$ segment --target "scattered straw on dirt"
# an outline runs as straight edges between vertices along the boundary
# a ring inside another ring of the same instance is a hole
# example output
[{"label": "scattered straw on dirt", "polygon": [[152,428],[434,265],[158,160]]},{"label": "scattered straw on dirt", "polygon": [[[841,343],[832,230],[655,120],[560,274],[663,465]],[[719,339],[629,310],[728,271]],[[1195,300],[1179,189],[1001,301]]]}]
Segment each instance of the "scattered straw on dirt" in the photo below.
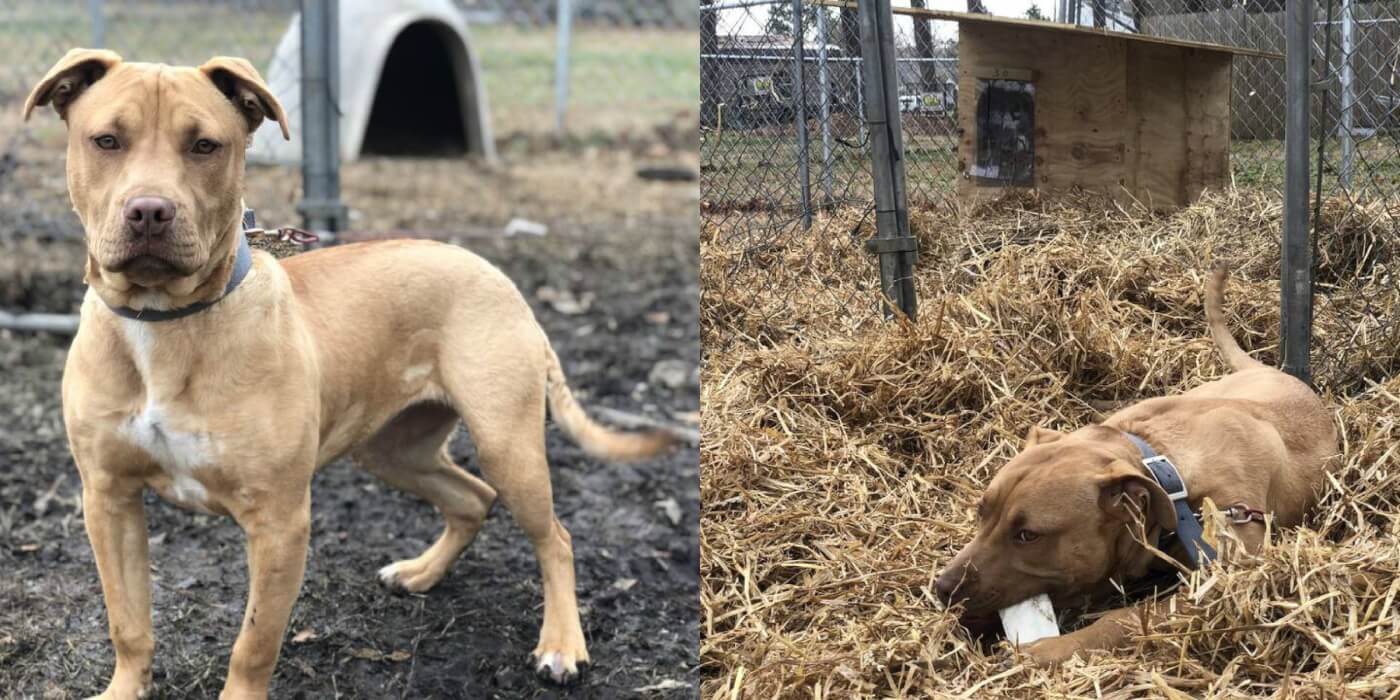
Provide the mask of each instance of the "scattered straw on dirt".
[{"label": "scattered straw on dirt", "polygon": [[1005,199],[976,209],[917,212],[912,223],[922,249],[916,282],[922,310],[918,323],[882,323],[849,302],[871,299],[871,280],[833,274],[838,270],[873,269],[849,234],[863,213],[846,212],[822,221],[812,233],[758,247],[714,229],[702,233],[702,337],[707,354],[703,384],[702,665],[705,697],[1001,696],[1212,697],[1269,695],[1394,697],[1400,690],[1400,551],[1397,541],[1400,345],[1395,342],[1397,240],[1384,208],[1328,203],[1319,229],[1315,364],[1344,432],[1344,455],[1307,528],[1278,532],[1258,560],[1184,585],[1173,616],[1156,622],[1134,650],[1102,655],[1052,671],[1029,669],[1004,647],[980,648],[932,595],[932,577],[972,535],[972,508],[981,490],[1034,424],[1068,429],[1093,422],[1124,402],[1183,391],[1225,371],[1207,335],[1200,295],[1211,260],[1225,260],[1235,269],[1226,300],[1232,329],[1244,347],[1266,362],[1277,363],[1279,199],[1275,194],[1231,190],[1170,215],[1148,214],[1085,195],[1049,201],[1029,196]]}]

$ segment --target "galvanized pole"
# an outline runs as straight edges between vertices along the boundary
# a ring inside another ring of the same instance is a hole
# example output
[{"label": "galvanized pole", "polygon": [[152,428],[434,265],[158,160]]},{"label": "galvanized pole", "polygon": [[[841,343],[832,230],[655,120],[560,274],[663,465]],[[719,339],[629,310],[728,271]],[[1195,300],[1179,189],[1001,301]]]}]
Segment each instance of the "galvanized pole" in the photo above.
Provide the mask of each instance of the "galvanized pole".
[{"label": "galvanized pole", "polygon": [[[1340,126],[1341,150],[1341,161],[1339,178],[1343,186],[1349,189],[1354,168],[1355,146],[1353,135],[1353,114],[1356,97],[1353,67],[1354,37],[1354,0],[1341,0],[1341,39],[1342,63],[1340,74],[1341,102]],[[1330,32],[1330,25],[1326,30]]]},{"label": "galvanized pole", "polygon": [[562,134],[565,130],[565,118],[569,97],[569,79],[573,13],[572,0],[558,0],[557,15],[556,53],[555,70],[555,130]]},{"label": "galvanized pole", "polygon": [[833,205],[832,142],[830,118],[830,85],[828,61],[828,26],[827,9],[820,5],[817,17],[817,31],[819,42],[819,66],[820,110],[822,149],[822,183],[824,195],[823,206],[829,207]]},{"label": "galvanized pole", "polygon": [[[890,0],[859,0],[862,53],[866,92],[866,119],[869,125],[873,176],[875,189],[876,237],[867,242],[868,251],[879,255],[882,292],[890,302],[912,320],[916,318],[917,309],[912,274],[917,245],[910,233],[907,203],[894,45],[893,19]],[[893,310],[886,304],[886,317],[893,317]]]},{"label": "galvanized pole", "polygon": [[303,217],[305,227],[314,231],[339,231],[347,221],[347,210],[340,198],[339,102],[338,0],[302,0],[301,33],[301,96],[303,159],[303,198],[296,207]]},{"label": "galvanized pole", "polygon": [[[855,72],[857,108],[860,141],[865,141],[868,137],[868,123],[866,117],[865,97],[866,93],[864,84],[865,64],[866,62],[863,54]],[[864,49],[864,45],[862,41],[862,52]]]},{"label": "galvanized pole", "polygon": [[1310,381],[1309,355],[1312,314],[1312,252],[1309,237],[1308,184],[1311,39],[1313,0],[1287,0],[1285,35],[1286,43],[1285,170],[1284,216],[1282,237],[1281,326],[1283,370],[1305,381]]},{"label": "galvanized pole", "polygon": [[105,47],[105,23],[104,0],[89,0],[88,4],[91,27],[91,48],[101,48]]},{"label": "galvanized pole", "polygon": [[804,48],[804,31],[802,13],[803,0],[792,0],[793,54],[794,63],[792,95],[798,152],[798,170],[803,224],[804,228],[810,228],[812,221],[812,213],[810,183],[809,141],[808,137],[805,105]]}]

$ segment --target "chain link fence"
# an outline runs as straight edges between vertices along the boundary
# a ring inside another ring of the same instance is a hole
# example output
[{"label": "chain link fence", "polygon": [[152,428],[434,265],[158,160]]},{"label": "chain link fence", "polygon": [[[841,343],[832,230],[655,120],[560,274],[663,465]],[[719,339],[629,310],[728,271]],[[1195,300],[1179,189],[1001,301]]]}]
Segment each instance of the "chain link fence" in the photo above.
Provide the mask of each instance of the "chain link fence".
[{"label": "chain link fence", "polygon": [[[693,142],[698,11],[694,2],[678,0],[457,0],[454,6],[466,21],[482,67],[492,120],[499,140],[557,136],[561,126],[571,136],[610,144],[660,138],[669,142]],[[30,88],[68,49],[79,46],[111,48],[128,59],[196,66],[215,54],[248,57],[269,80],[298,72],[277,70],[275,48],[301,7],[297,0],[0,0],[0,147],[19,135],[18,110]],[[570,32],[561,36],[560,9],[568,11]],[[290,101],[292,124],[301,124],[295,101]],[[353,46],[354,35],[342,39]],[[288,86],[273,84],[274,92]]]},{"label": "chain link fence", "polygon": [[[869,262],[849,252],[859,247],[861,227],[873,225],[874,188],[870,158],[870,139],[863,110],[865,89],[857,11],[786,0],[700,0],[701,238],[711,246],[701,265],[724,269],[702,270],[704,294],[725,302],[736,313],[732,323],[712,324],[714,328],[802,326],[802,299],[786,299],[792,277],[868,280],[878,290]],[[875,312],[877,296],[842,299],[856,321]],[[804,255],[805,236],[819,236],[830,245],[823,255]],[[753,304],[745,300],[760,296],[792,303]],[[827,291],[849,297],[849,285],[831,284]],[[704,337],[705,344],[731,342],[735,337]],[[762,274],[768,264],[783,265],[782,273]],[[768,317],[738,320],[761,310]]]},{"label": "chain link fence", "polygon": [[[736,208],[786,213],[768,226],[799,220],[811,209],[865,202],[872,196],[863,138],[861,64],[855,10],[802,2],[800,42],[793,34],[795,7],[789,0],[701,0],[703,163],[708,172],[703,199],[713,222]],[[895,45],[901,117],[911,206],[935,206],[951,193],[959,173],[957,150],[958,67],[956,22],[895,16]],[[1267,12],[1254,5],[1205,10],[1198,1],[1168,0],[1105,0],[1107,4],[1074,8],[1067,2],[1055,10],[1064,20],[1107,29],[1283,53],[1282,10]],[[1237,185],[1281,187],[1284,89],[1282,60],[1241,55],[1234,60],[1231,171]],[[1028,1],[1027,17],[1049,19],[1038,6]],[[802,90],[793,90],[801,53]],[[923,7],[923,0],[910,0],[905,6]],[[809,162],[805,176],[798,163]],[[796,122],[799,109],[807,121]]]},{"label": "chain link fence", "polygon": [[[833,236],[827,216],[809,229],[814,213],[831,212],[840,225],[855,229],[868,222],[873,195],[856,9],[785,0],[701,0],[701,214],[709,240],[727,242],[739,262],[802,236]],[[1330,329],[1312,347],[1314,375],[1321,386],[1360,388],[1368,376],[1386,376],[1393,370],[1400,331],[1395,310],[1376,306],[1382,296],[1338,289],[1324,268],[1349,255],[1368,268],[1364,283],[1390,288],[1396,283],[1382,251],[1395,236],[1394,226],[1376,232],[1374,221],[1392,222],[1400,201],[1400,144],[1396,138],[1400,99],[1400,4],[1318,0],[1313,12],[1309,163],[1312,221],[1336,240],[1364,212],[1369,229],[1355,241],[1324,244],[1314,277],[1319,303],[1337,312],[1348,298],[1342,329]],[[909,206],[915,211],[943,205],[961,176],[958,154],[958,34],[956,22],[907,17],[897,6],[924,8],[926,0],[895,2],[895,54]],[[1208,43],[1284,55],[1285,0],[1064,0],[1042,7],[1028,0],[1020,16],[1120,32]],[[1285,174],[1284,136],[1287,101],[1285,62],[1278,58],[1236,54],[1232,64],[1230,184],[1283,195]],[[817,269],[814,259],[796,259],[799,270],[870,281],[869,291],[876,293],[874,258],[846,255],[846,270]],[[853,322],[875,307],[869,299],[851,300]],[[760,277],[742,283],[761,289],[769,282]],[[978,0],[968,0],[967,11],[985,11]],[[718,275],[721,285],[735,276]]]},{"label": "chain link fence", "polygon": [[697,7],[692,0],[456,0],[471,24],[484,72],[497,134],[501,140],[523,139],[566,132],[571,137],[609,142],[656,138],[693,140],[697,86]]},{"label": "chain link fence", "polygon": [[[265,76],[273,73],[274,49],[299,7],[297,0],[240,0],[236,2],[178,2],[97,0],[58,2],[39,0],[0,0],[0,147],[9,152],[18,147],[17,140],[45,137],[54,125],[37,119],[34,126],[22,129],[20,108],[30,89],[68,49],[76,47],[110,48],[128,60],[198,65],[216,55],[242,56],[253,62]],[[300,112],[288,113],[294,124],[300,125]]]},{"label": "chain link fence", "polygon": [[[1400,137],[1396,116],[1400,103],[1400,5],[1390,2],[1360,4],[1349,0],[1324,0],[1313,6],[1313,18],[1310,164],[1312,228],[1351,231],[1350,241],[1319,241],[1314,286],[1331,313],[1345,319],[1338,332],[1328,333],[1312,346],[1316,376],[1351,392],[1366,389],[1374,378],[1393,375],[1400,366],[1400,310],[1391,306],[1397,281],[1392,256],[1400,225]],[[1330,271],[1341,263],[1355,268],[1355,278],[1340,279]]]}]

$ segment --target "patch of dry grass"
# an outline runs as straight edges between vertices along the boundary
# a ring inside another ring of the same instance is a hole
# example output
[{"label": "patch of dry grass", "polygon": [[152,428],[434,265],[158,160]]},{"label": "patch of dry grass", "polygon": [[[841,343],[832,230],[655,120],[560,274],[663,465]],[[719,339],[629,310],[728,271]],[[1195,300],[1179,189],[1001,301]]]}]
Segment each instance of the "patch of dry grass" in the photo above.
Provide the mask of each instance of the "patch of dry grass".
[{"label": "patch of dry grass", "polygon": [[932,577],[972,535],[972,508],[983,487],[1034,424],[1067,429],[1095,421],[1122,403],[1185,390],[1225,371],[1208,337],[1202,306],[1203,277],[1215,259],[1235,269],[1226,298],[1231,327],[1242,345],[1265,362],[1277,363],[1279,199],[1268,192],[1233,191],[1209,195],[1195,206],[1167,215],[1135,211],[1089,195],[1050,200],[1017,196],[972,210],[917,211],[912,222],[922,250],[916,281],[922,312],[917,323],[884,323],[851,307],[851,299],[871,299],[870,282],[841,272],[874,269],[846,232],[871,227],[856,211],[829,217],[812,232],[755,247],[713,228],[702,231],[702,340],[707,350],[703,381],[702,665],[705,697],[1004,696],[1190,697],[1388,695],[1400,692],[1396,511],[1400,348],[1394,339],[1396,227],[1383,208],[1327,205],[1319,235],[1315,365],[1343,429],[1344,455],[1307,528],[1279,532],[1254,564],[1197,576],[1181,588],[1175,615],[1154,622],[1134,651],[1103,655],[1053,671],[1030,670],[1005,648],[979,648],[932,594]]}]

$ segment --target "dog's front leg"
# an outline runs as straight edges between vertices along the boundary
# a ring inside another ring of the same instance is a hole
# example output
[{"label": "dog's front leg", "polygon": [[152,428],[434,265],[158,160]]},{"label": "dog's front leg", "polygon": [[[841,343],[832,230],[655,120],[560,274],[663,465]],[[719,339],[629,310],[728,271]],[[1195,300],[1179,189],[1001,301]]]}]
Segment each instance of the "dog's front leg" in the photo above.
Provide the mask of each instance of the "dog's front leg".
[{"label": "dog's front leg", "polygon": [[228,676],[220,700],[262,699],[267,697],[268,688],[280,650],[292,607],[298,595],[304,574],[310,531],[310,485],[303,487],[299,495],[290,498],[269,491],[251,498],[248,510],[234,514],[248,539],[249,596],[242,627],[231,656]]},{"label": "dog's front leg", "polygon": [[154,640],[152,630],[148,532],[142,499],[143,487],[139,481],[96,473],[83,473],[83,517],[99,573],[108,615],[110,637],[115,650],[115,669],[108,686],[99,698],[114,700],[141,698],[150,689]]},{"label": "dog's front leg", "polygon": [[1142,615],[1147,615],[1152,619],[1168,611],[1168,601],[1158,601],[1109,611],[1089,625],[1066,635],[1041,639],[1021,649],[1033,664],[1040,666],[1053,666],[1067,661],[1077,654],[1085,658],[1089,652],[1117,649],[1128,645],[1135,630],[1142,629]]}]

